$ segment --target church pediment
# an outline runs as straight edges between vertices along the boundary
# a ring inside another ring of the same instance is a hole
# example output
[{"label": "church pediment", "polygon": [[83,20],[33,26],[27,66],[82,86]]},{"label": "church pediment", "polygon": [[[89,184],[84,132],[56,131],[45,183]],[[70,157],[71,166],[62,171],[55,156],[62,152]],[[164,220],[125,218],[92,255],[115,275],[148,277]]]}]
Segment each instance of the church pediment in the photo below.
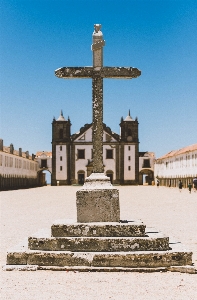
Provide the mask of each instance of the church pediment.
[{"label": "church pediment", "polygon": [[[80,143],[88,142],[92,142],[92,124],[85,124],[84,126],[80,128],[80,131],[72,135],[72,140],[75,142],[82,142]],[[111,131],[110,127],[107,127],[106,124],[103,124],[103,142],[110,142],[108,143],[114,142],[118,142],[119,140],[119,135]]]},{"label": "church pediment", "polygon": [[92,124],[85,124],[84,127],[81,127],[79,132],[75,133],[77,134],[72,135],[72,140],[75,142],[82,142],[80,143],[88,142],[92,142]]}]

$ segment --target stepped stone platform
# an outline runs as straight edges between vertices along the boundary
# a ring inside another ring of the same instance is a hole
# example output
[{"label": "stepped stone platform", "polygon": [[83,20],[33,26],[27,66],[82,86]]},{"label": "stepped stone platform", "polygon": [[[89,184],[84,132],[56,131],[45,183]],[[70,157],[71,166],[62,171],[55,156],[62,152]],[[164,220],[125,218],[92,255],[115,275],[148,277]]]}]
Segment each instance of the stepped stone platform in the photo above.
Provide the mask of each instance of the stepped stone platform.
[{"label": "stepped stone platform", "polygon": [[179,243],[170,243],[169,238],[158,232],[153,228],[148,228],[140,221],[131,221],[87,223],[79,223],[69,220],[56,221],[51,227],[51,230],[42,230],[28,238],[25,242],[13,249],[7,253],[7,265],[4,266],[4,270],[61,270],[90,271],[103,271],[108,272],[119,271],[132,272],[130,271],[145,272],[168,271],[175,271],[192,273],[196,272],[192,263],[192,252],[185,250],[183,246]]}]

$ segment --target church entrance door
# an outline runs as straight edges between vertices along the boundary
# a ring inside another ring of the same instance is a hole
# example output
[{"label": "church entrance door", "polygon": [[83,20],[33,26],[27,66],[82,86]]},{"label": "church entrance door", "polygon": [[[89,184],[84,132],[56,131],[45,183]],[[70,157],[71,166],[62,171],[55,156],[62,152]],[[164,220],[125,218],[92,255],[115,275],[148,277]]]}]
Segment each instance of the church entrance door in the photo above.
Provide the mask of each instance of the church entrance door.
[{"label": "church entrance door", "polygon": [[78,173],[78,184],[79,184],[83,185],[84,183],[85,175],[81,173]]}]

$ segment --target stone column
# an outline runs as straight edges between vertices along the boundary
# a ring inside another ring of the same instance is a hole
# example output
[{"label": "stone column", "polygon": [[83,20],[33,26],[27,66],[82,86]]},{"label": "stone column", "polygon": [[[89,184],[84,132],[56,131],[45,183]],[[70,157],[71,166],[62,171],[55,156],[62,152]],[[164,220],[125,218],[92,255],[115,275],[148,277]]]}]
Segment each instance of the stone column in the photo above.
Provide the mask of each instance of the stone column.
[{"label": "stone column", "polygon": [[96,23],[94,26],[92,50],[93,52],[93,71],[94,69],[92,80],[92,98],[93,120],[92,138],[93,140],[93,174],[86,178],[84,185],[81,190],[77,191],[77,198],[76,202],[77,206],[77,221],[82,223],[95,222],[119,222],[120,218],[119,195],[119,191],[112,186],[109,178],[104,175],[103,156],[103,79],[101,75],[103,64],[103,47],[105,43],[102,32],[100,31],[101,25]]},{"label": "stone column", "polygon": [[94,90],[92,91],[93,97],[93,130],[92,134],[93,142],[93,173],[102,173],[104,172],[103,161],[103,79],[99,77],[101,76],[96,77],[96,75],[93,79],[92,89]]},{"label": "stone column", "polygon": [[105,41],[103,39],[103,35],[100,29],[102,25],[98,24],[94,24],[93,41],[92,47],[93,55],[93,62],[94,74],[92,82],[92,97],[93,119],[93,130],[92,134],[93,142],[93,173],[104,173],[103,160],[103,80],[100,74],[101,69],[103,65],[103,46],[105,45]]}]

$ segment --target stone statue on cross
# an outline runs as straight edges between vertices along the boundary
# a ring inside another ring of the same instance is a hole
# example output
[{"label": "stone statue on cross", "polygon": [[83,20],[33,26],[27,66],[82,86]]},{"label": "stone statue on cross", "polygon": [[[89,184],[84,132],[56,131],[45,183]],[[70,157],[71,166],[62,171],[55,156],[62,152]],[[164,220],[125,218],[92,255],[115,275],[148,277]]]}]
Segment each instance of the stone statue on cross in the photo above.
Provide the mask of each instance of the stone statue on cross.
[{"label": "stone statue on cross", "polygon": [[139,77],[141,75],[141,71],[136,68],[128,67],[103,67],[103,46],[105,46],[105,42],[103,39],[103,35],[101,31],[101,24],[94,24],[93,43],[91,48],[93,52],[93,67],[64,67],[60,68],[55,71],[55,75],[60,78],[69,79],[83,78],[85,79],[92,78],[92,97],[93,119],[93,127],[92,131],[93,133],[93,173],[104,173],[103,158],[103,78],[126,79],[130,79]]}]

